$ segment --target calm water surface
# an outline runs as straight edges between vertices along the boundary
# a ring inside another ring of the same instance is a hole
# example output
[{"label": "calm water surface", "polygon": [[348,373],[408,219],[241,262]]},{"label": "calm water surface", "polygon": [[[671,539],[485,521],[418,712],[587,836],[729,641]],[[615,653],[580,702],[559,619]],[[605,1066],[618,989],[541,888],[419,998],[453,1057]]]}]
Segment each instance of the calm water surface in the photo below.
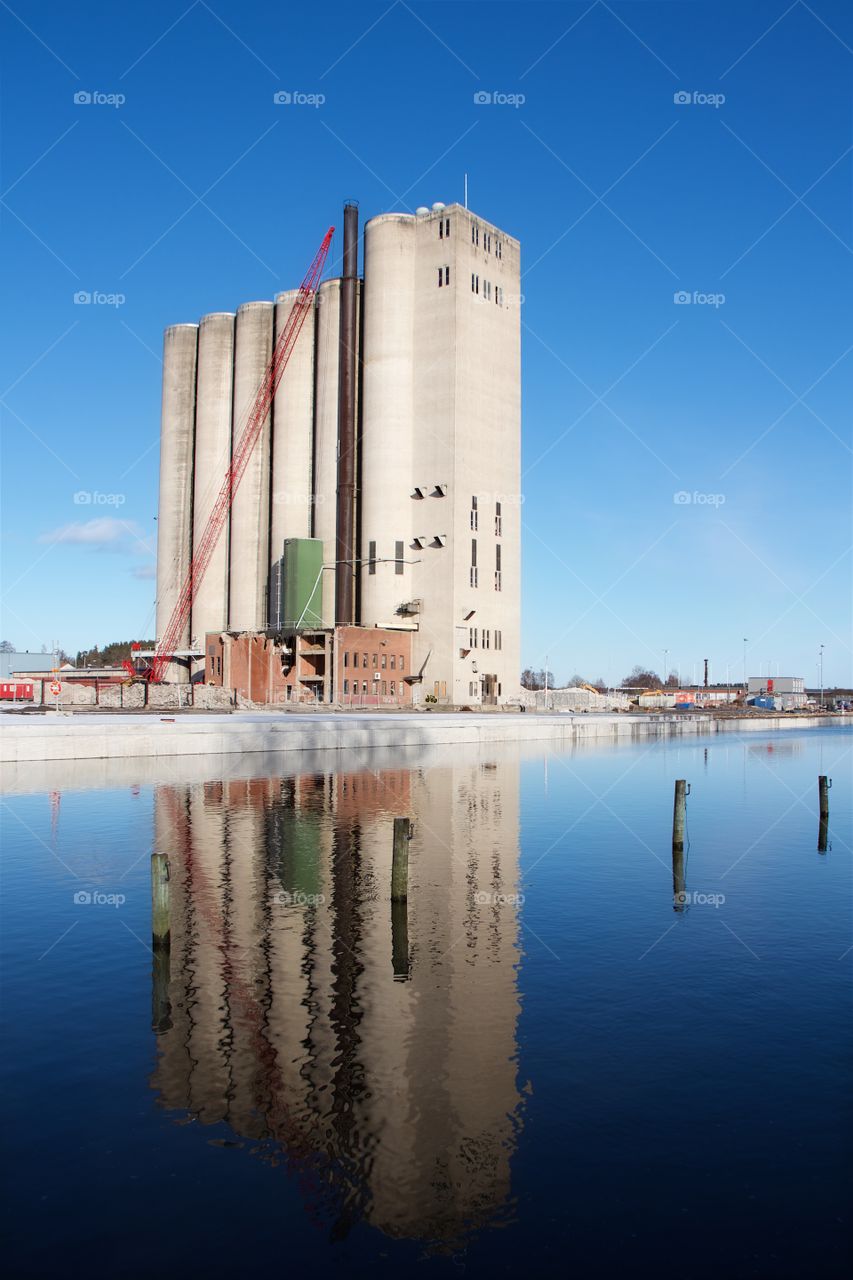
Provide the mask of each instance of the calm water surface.
[{"label": "calm water surface", "polygon": [[[851,734],[825,730],[546,752],[511,746],[485,756],[466,748],[283,757],[29,767],[7,773],[4,803],[4,1079],[9,1275],[20,1276],[246,1275],[273,1269],[295,1275],[497,1275],[825,1277],[847,1274],[850,1111]],[[149,864],[153,850],[169,855],[172,935],[169,955],[151,956]],[[408,910],[390,906],[391,831],[395,815],[413,818]],[[689,779],[687,858],[673,867],[670,839],[673,779]],[[833,776],[827,852],[818,852],[817,774]]]}]

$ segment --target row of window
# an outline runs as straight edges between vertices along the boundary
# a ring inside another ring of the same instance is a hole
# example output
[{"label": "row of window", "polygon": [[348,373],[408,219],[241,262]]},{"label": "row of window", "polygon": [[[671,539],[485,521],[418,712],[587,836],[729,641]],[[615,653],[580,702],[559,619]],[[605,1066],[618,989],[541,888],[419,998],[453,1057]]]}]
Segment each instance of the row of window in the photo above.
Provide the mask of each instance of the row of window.
[{"label": "row of window", "polygon": [[[478,681],[469,681],[469,696],[474,697],[478,696],[480,692]],[[496,683],[495,690],[498,696],[501,696],[502,687],[500,683]]]},{"label": "row of window", "polygon": [[[380,693],[380,687],[382,696],[388,695],[389,689],[387,681],[374,681],[370,687],[367,681],[361,681],[361,690],[359,690],[359,680],[352,680],[352,689],[350,689],[350,681],[346,678],[343,682],[343,693],[346,695],[350,693],[357,694],[360,692],[364,694],[371,692],[374,694]],[[396,681],[390,681],[390,696],[396,696]]]},{"label": "row of window", "polygon": [[[477,531],[479,527],[479,519],[478,500],[475,494],[471,499],[470,526],[473,531]],[[495,504],[494,528],[496,536],[501,536],[502,532],[502,514],[501,503],[498,499]]]},{"label": "row of window", "polygon": [[[395,554],[394,561],[396,574],[402,575],[404,571],[404,545],[403,541],[395,541]],[[372,575],[376,574],[376,566],[377,560],[376,549],[377,545],[375,541],[369,541],[368,548],[368,573]]]},{"label": "row of window", "polygon": [[450,238],[450,219],[448,218],[439,219],[438,225],[439,229],[439,239]]},{"label": "row of window", "polygon": [[[364,651],[361,655],[361,666],[366,670],[369,665],[369,660],[372,656],[372,666],[375,670],[380,667],[384,670],[389,667],[393,670],[397,669],[397,655],[383,653],[379,655],[375,652],[371,655]],[[355,668],[359,668],[359,652],[344,651],[343,664],[345,668],[351,666]],[[399,655],[399,671],[404,671],[405,664],[403,655]]]},{"label": "row of window", "polygon": [[[497,306],[503,306],[504,292],[501,286],[495,285],[485,279],[482,283],[482,295],[485,301],[491,301],[493,296]],[[472,272],[471,279],[471,288],[473,293],[479,296],[481,292],[480,287],[481,282],[478,274]]]},{"label": "row of window", "polygon": [[[484,230],[482,239],[484,251],[488,253],[492,251],[492,237],[491,233]],[[472,226],[471,236],[472,242],[476,247],[480,247],[480,232],[479,225],[475,223]],[[502,242],[496,238],[494,248],[496,258],[502,259]]]},{"label": "row of window", "polygon": [[450,265],[438,266],[438,288],[450,285]]},{"label": "row of window", "polygon": [[[478,567],[477,558],[478,550],[476,537],[471,542],[471,563],[469,573],[469,583],[472,588],[478,587]],[[501,544],[495,544],[495,561],[494,590],[500,592],[502,589]]]},{"label": "row of window", "polygon": [[482,648],[485,649],[492,647],[491,642],[493,638],[495,650],[502,650],[502,634],[500,630],[495,629],[493,633],[488,629],[484,628],[479,632],[477,627],[469,627],[469,648],[478,648],[478,633],[482,641]]}]

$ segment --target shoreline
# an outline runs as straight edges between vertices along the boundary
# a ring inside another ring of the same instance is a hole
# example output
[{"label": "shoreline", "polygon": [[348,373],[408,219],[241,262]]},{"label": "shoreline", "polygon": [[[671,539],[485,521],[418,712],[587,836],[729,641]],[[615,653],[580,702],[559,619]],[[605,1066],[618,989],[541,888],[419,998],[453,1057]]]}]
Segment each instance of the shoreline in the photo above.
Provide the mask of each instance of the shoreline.
[{"label": "shoreline", "polygon": [[843,715],[732,717],[717,719],[706,715],[668,714],[640,718],[616,713],[512,715],[452,713],[443,714],[319,713],[304,714],[254,713],[192,715],[186,712],[180,716],[130,717],[90,714],[80,718],[59,714],[0,721],[0,763],[12,765],[32,762],[244,754],[360,750],[476,744],[486,746],[512,742],[534,742],[567,745],[594,740],[629,741],[655,737],[673,738],[730,732],[755,733],[853,726],[853,718]]}]

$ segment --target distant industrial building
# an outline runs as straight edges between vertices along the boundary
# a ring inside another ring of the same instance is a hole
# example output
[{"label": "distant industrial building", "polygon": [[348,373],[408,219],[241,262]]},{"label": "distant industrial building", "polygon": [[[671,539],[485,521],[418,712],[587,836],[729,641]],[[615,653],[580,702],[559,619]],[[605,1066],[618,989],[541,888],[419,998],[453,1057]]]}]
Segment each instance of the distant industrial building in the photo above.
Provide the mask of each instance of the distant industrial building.
[{"label": "distant industrial building", "polygon": [[0,655],[0,680],[7,680],[13,676],[37,676],[48,675],[57,667],[57,657],[52,653],[33,653],[26,651],[2,651]]},{"label": "distant industrial building", "polygon": [[805,679],[801,677],[783,677],[755,676],[748,678],[747,701],[766,708],[780,710],[794,710],[807,705],[808,697],[805,686]]},{"label": "distant industrial building", "polygon": [[[354,204],[345,209],[343,276],[322,283],[288,364],[204,579],[196,585],[192,614],[172,667],[174,679],[219,679],[217,663],[245,664],[253,636],[263,636],[272,682],[287,700],[419,702],[498,704],[518,695],[520,672],[520,251],[518,241],[457,203],[409,214],[382,214],[364,226],[364,278],[358,276],[358,215]],[[157,637],[163,637],[230,460],[232,446],[296,298],[295,289],[269,302],[254,302],[165,330],[157,583]],[[404,673],[372,665],[384,652],[405,662]],[[355,670],[345,657],[367,652],[370,665]],[[352,627],[378,633],[355,643]]]}]

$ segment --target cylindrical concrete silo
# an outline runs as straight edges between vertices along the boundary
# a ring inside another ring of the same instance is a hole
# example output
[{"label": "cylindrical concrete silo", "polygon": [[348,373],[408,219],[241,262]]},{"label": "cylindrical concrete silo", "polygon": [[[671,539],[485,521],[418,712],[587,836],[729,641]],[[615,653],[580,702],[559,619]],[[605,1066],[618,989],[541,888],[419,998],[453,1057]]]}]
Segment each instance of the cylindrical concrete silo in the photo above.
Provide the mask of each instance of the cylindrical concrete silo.
[{"label": "cylindrical concrete silo", "polygon": [[[234,313],[215,313],[203,317],[199,326],[193,512],[194,546],[198,544],[230,463],[234,333]],[[222,631],[227,625],[228,593],[228,551],[229,523],[227,519],[205,574],[197,586],[192,613],[192,634],[203,647],[206,632]]]},{"label": "cylindrical concrete silo", "polygon": [[397,560],[412,559],[411,536],[436,532],[425,521],[425,528],[412,528],[412,521],[419,513],[411,496],[414,483],[434,477],[412,477],[412,443],[415,430],[413,396],[413,318],[415,311],[415,219],[407,215],[383,215],[366,222],[364,241],[363,367],[361,457],[361,557],[366,561],[375,550],[376,563],[361,564],[361,625],[393,624],[398,605],[412,597],[411,568],[404,563],[399,573]]},{"label": "cylindrical concrete silo", "polygon": [[[340,305],[340,279],[331,279],[320,286],[317,300],[315,389],[313,495],[313,536],[324,541],[323,564],[333,565],[336,553],[337,443],[338,431],[338,384]],[[334,622],[335,588],[335,573],[326,570],[323,574],[323,620],[325,625],[332,626]]]},{"label": "cylindrical concrete silo", "polygon": [[[267,616],[267,590],[269,566],[269,499],[270,423],[268,414],[233,500],[231,517],[229,571],[229,615],[228,626],[230,630],[259,630],[265,628]],[[232,448],[240,436],[272,353],[273,309],[272,302],[252,302],[240,306],[237,312],[235,335]]]},{"label": "cylindrical concrete silo", "polygon": [[[169,327],[164,335],[159,504],[158,523],[156,632],[158,641],[163,639],[188,571],[192,552],[192,535],[191,526],[198,325],[182,324]],[[183,682],[189,679],[188,667],[172,663],[166,678]],[[188,649],[190,640],[189,619],[176,647]]]},{"label": "cylindrical concrete silo", "polygon": [[[281,558],[285,538],[311,537],[315,317],[314,306],[307,314],[274,399],[272,431],[271,538],[271,562]],[[277,296],[275,314],[275,333],[277,339],[285,327],[299,290],[291,290]]]}]

